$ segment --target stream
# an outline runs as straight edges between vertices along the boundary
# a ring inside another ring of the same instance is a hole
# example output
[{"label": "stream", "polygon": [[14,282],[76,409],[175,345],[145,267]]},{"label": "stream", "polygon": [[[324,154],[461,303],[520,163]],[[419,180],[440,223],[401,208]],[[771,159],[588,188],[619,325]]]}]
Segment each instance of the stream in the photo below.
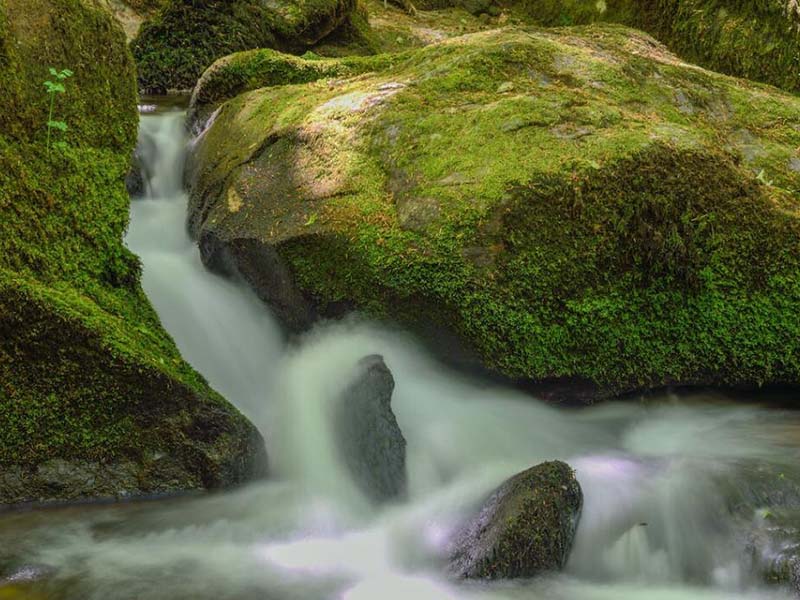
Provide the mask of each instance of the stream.
[{"label": "stream", "polygon": [[[243,284],[208,273],[185,229],[187,197],[181,181],[187,143],[183,111],[162,109],[141,117],[140,143],[149,176],[147,198],[133,201],[127,245],[143,259],[143,287],[186,359],[247,416],[264,434],[270,459],[271,478],[229,492],[126,504],[72,507],[0,515],[0,557],[47,573],[30,597],[84,600],[216,599],[323,600],[447,600],[462,599],[647,600],[793,598],[788,589],[763,584],[754,563],[772,560],[784,547],[756,548],[752,540],[768,531],[776,504],[800,513],[800,415],[762,402],[756,394],[745,401],[710,392],[615,402],[582,409],[555,409],[525,394],[448,370],[409,335],[355,317],[320,324],[299,339],[287,340],[265,306]],[[506,477],[548,459],[563,459],[575,468],[586,499],[571,558],[564,572],[527,581],[458,583],[446,578],[448,540],[459,523]],[[334,451],[329,405],[347,384],[360,357],[381,353],[397,381],[392,406],[407,442],[408,500],[378,509],[363,498]]]}]

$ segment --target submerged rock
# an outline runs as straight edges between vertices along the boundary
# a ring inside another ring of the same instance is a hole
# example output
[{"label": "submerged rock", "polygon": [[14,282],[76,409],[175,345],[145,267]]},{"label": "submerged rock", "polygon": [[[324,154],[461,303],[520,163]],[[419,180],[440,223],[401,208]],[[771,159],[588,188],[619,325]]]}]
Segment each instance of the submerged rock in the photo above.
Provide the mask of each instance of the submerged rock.
[{"label": "submerged rock", "polygon": [[143,24],[139,33],[131,44],[139,69],[139,82],[141,89],[155,93],[161,93],[173,89],[191,89],[205,69],[217,59],[233,52],[257,48],[276,48],[286,51],[301,52],[329,34],[346,20],[356,7],[356,0],[333,0],[265,2],[258,0],[238,0],[198,3],[193,0],[169,0],[156,16]]},{"label": "submerged rock", "polygon": [[394,387],[394,380],[382,357],[374,355],[363,358],[358,365],[358,372],[354,380],[340,396],[334,410],[334,427],[336,444],[344,461],[358,486],[365,495],[376,502],[384,502],[401,498],[406,492],[406,474],[405,455],[406,443],[391,407],[391,400]]},{"label": "submerged rock", "polygon": [[[352,306],[372,316],[417,326],[421,320],[436,321],[475,351],[487,368],[509,378],[538,383],[552,400],[593,400],[620,393],[677,384],[752,386],[800,382],[800,263],[799,172],[789,168],[800,144],[800,99],[776,90],[688,66],[647,35],[613,24],[552,31],[512,28],[462,36],[404,54],[399,61],[360,76],[254,90],[226,102],[195,147],[188,170],[191,232],[201,239],[211,231],[223,243],[246,238],[272,248],[288,270],[287,280],[323,314],[331,307]],[[763,152],[750,156],[736,131],[749,130]]]},{"label": "submerged rock", "polygon": [[450,570],[456,577],[493,579],[508,578],[529,578],[544,572],[561,570],[566,564],[582,509],[583,497],[581,489],[572,469],[564,462],[554,461],[540,464],[507,480],[486,501],[476,516],[467,523],[452,543]]},{"label": "submerged rock", "polygon": [[[130,498],[233,486],[263,475],[267,466],[263,440],[257,430],[184,361],[140,288],[140,261],[124,247],[122,238],[128,222],[129,198],[123,185],[136,139],[137,123],[135,67],[122,30],[93,0],[4,0],[0,5],[0,157],[0,509],[19,504]],[[47,149],[46,127],[48,107],[41,83],[49,76],[48,65],[71,68],[75,74],[64,82],[65,93],[56,100],[57,117],[69,124],[58,145]]]}]

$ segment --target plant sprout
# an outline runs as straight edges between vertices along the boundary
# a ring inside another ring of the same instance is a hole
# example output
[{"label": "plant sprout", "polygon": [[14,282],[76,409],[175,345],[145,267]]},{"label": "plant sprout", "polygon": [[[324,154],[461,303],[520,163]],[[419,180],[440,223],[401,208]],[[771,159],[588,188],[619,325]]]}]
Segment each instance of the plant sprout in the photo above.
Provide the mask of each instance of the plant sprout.
[{"label": "plant sprout", "polygon": [[[67,68],[59,71],[51,67],[49,70],[50,74],[54,79],[45,81],[44,84],[47,93],[50,99],[47,126],[47,149],[49,157],[51,147],[51,133],[54,128],[64,134],[68,128],[66,122],[53,119],[54,106],[56,95],[65,93],[65,80],[72,76],[73,72]],[[61,140],[52,145],[64,149],[66,145],[65,141]]]}]

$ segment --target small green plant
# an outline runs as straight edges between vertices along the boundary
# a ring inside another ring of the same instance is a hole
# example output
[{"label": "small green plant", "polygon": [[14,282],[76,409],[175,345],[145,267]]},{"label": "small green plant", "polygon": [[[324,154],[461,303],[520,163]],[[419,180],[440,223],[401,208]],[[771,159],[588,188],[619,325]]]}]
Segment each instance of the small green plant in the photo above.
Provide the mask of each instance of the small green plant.
[{"label": "small green plant", "polygon": [[58,71],[52,67],[48,70],[53,79],[49,79],[44,82],[44,86],[49,97],[49,111],[47,125],[47,151],[49,156],[52,145],[53,146],[64,149],[67,143],[62,140],[56,142],[51,145],[51,133],[53,129],[65,133],[68,128],[66,122],[53,119],[53,115],[56,95],[65,93],[65,80],[72,76],[73,72],[69,69],[65,69]]}]

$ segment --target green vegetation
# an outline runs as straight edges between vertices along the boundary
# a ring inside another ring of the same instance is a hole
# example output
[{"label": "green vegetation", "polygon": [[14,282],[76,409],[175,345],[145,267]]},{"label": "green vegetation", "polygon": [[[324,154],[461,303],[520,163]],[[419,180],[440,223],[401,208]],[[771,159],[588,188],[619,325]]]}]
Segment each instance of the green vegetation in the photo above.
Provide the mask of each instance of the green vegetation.
[{"label": "green vegetation", "polygon": [[[75,494],[113,495],[119,487],[138,493],[228,485],[248,477],[262,450],[254,428],[185,363],[139,287],[140,261],[121,242],[128,222],[129,199],[123,186],[137,132],[135,68],[121,29],[102,10],[83,0],[1,0],[0,5],[0,102],[6,109],[0,113],[0,468],[9,478],[17,469],[24,489],[18,490],[6,479],[0,489],[0,504]],[[113,464],[135,465],[134,483],[111,482],[88,491],[37,488],[36,467],[53,458],[106,464],[112,480]],[[70,123],[70,144],[50,157],[48,134],[40,124],[53,120],[49,103],[42,102],[41,83],[47,64],[74,64],[75,77],[70,82],[69,102],[58,108],[62,121]],[[169,459],[154,464],[155,453],[164,453]],[[45,43],[58,31],[58,44]]]},{"label": "green vegetation", "polygon": [[199,4],[190,0],[171,0],[151,19],[144,23],[137,37],[132,43],[132,50],[138,66],[139,83],[141,88],[150,92],[162,93],[171,89],[191,89],[205,69],[217,59],[237,51],[258,48],[276,48],[287,51],[300,52],[312,45],[339,26],[355,8],[355,0],[328,0],[292,1],[272,4],[249,0],[238,0],[222,3],[215,2]]},{"label": "green vegetation", "polygon": [[527,21],[548,26],[574,25],[602,21],[616,22],[639,28],[649,32],[686,60],[720,72],[764,82],[792,91],[800,90],[800,16],[790,0],[605,0],[598,2],[579,0],[512,0],[510,4],[513,13]]},{"label": "green vegetation", "polygon": [[[66,90],[64,84],[65,80],[73,75],[72,70],[66,69],[58,71],[54,68],[50,68],[50,74],[54,79],[45,81],[44,86],[50,99],[47,126],[47,132],[48,134],[46,146],[48,150],[48,155],[51,148],[51,131],[55,129],[63,133],[67,131],[68,127],[66,122],[53,120],[53,115],[55,100],[57,94],[64,94]],[[66,143],[62,140],[55,143],[56,146],[62,149],[66,147]]]},{"label": "green vegetation", "polygon": [[509,29],[466,36],[408,53],[382,72],[336,81],[255,90],[227,102],[198,147],[193,166],[192,222],[198,235],[211,230],[223,239],[256,238],[275,247],[293,271],[297,286],[321,307],[352,305],[373,316],[418,323],[423,317],[447,326],[478,351],[486,365],[510,377],[564,385],[556,396],[573,396],[584,383],[591,398],[672,383],[746,385],[797,381],[800,374],[800,224],[798,220],[800,101],[773,89],[709,73],[682,63],[643,35],[619,26],[607,25],[551,31]]}]

